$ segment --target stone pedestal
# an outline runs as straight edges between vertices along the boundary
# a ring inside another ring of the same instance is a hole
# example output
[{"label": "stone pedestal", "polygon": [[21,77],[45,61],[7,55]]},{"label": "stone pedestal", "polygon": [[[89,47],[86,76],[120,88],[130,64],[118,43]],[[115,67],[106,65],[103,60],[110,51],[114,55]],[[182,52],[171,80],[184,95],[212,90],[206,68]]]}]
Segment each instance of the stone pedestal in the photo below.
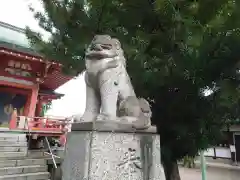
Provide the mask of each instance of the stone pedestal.
[{"label": "stone pedestal", "polygon": [[131,125],[127,124],[120,124],[116,122],[99,121],[97,122],[82,122],[74,124],[73,123],[72,130],[68,135],[63,164],[62,163],[63,180],[165,180],[165,177],[161,163],[160,152],[160,137],[156,133],[156,128],[152,127],[147,130],[141,131],[137,131],[131,128]]}]

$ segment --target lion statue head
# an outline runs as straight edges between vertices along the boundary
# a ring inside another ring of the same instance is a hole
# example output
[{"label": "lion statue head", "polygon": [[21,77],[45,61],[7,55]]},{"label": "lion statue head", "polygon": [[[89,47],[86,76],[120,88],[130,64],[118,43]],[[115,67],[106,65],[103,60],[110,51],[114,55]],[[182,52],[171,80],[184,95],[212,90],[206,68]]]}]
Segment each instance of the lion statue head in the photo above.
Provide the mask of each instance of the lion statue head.
[{"label": "lion statue head", "polygon": [[107,35],[95,35],[87,50],[85,55],[88,60],[100,60],[112,58],[110,59],[117,59],[119,60],[123,63],[124,67],[126,63],[125,61],[124,54],[122,49],[121,44],[119,40],[115,38],[111,38],[111,36]]}]

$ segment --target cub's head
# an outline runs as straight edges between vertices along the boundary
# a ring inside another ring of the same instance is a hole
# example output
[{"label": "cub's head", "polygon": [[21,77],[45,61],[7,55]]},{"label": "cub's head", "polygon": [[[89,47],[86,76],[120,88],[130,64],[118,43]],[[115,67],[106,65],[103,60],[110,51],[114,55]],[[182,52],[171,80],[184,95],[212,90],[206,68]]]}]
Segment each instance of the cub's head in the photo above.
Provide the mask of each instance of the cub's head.
[{"label": "cub's head", "polygon": [[151,110],[150,105],[147,100],[146,100],[143,98],[138,98],[134,96],[128,96],[127,98],[120,102],[119,107],[119,115],[122,116],[129,116],[138,117],[142,115],[142,114],[149,119],[151,118],[152,114]]},{"label": "cub's head", "polygon": [[118,39],[112,38],[108,35],[96,35],[93,39],[86,52],[86,58],[91,59],[97,59],[114,58],[119,56],[123,56],[123,52],[121,46],[121,44]]}]

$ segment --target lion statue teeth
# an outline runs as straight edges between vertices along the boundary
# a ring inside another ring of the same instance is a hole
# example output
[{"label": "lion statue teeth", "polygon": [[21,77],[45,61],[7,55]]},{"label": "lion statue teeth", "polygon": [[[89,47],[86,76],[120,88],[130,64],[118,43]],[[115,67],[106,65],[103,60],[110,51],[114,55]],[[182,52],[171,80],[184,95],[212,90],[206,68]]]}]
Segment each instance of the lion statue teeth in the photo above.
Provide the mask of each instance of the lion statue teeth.
[{"label": "lion statue teeth", "polygon": [[133,128],[140,129],[145,129],[151,126],[151,111],[149,103],[145,99],[141,98],[137,98],[132,85],[128,74],[126,70],[126,62],[123,51],[121,47],[121,43],[116,39],[108,35],[96,35],[93,39],[91,43],[86,51],[85,56],[86,74],[85,72],[86,92],[86,108],[81,120],[82,121],[108,120],[119,121],[128,123],[132,123]]}]

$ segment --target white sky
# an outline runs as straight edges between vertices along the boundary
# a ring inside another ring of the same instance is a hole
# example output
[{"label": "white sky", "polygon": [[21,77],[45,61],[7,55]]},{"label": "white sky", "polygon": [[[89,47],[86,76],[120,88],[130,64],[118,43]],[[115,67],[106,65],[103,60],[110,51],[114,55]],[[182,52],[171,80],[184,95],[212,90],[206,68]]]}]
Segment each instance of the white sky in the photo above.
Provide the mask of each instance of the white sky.
[{"label": "white sky", "polygon": [[[86,90],[84,81],[83,76],[80,76],[68,82],[62,86],[58,89],[56,91],[60,93],[65,94],[65,96],[59,100],[53,101],[53,106],[51,110],[49,110],[48,115],[59,116],[70,116],[76,114],[83,114],[85,107],[85,100]],[[2,21],[16,26],[21,28],[25,28],[26,26],[30,26],[33,30],[38,31],[42,33],[43,32],[39,27],[37,21],[33,17],[32,12],[29,11],[28,7],[29,3],[32,3],[33,7],[42,10],[41,5],[38,0],[0,0],[0,21]]]}]

